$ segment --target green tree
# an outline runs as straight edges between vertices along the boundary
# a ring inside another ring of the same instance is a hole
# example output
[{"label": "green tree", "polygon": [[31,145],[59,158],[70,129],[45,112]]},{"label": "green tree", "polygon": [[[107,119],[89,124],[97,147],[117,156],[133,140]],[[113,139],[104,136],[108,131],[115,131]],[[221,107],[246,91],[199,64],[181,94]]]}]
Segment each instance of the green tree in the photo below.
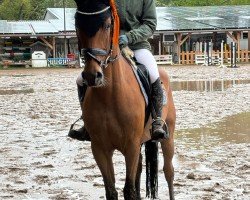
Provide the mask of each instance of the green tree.
[{"label": "green tree", "polygon": [[[170,0],[168,4],[168,5],[175,6],[208,6],[225,5],[248,5],[250,4],[250,0]],[[165,2],[167,1],[165,0],[164,0]]]},{"label": "green tree", "polygon": [[[33,9],[32,14],[30,16],[31,19],[42,19],[47,8],[55,8],[57,7],[62,8],[63,6],[63,0],[44,0],[39,2],[36,0],[31,0]],[[75,7],[75,3],[74,0],[65,0],[65,7]]]},{"label": "green tree", "polygon": [[167,6],[170,2],[172,0],[156,0],[156,6]]},{"label": "green tree", "polygon": [[32,7],[31,2],[30,0],[3,0],[1,4],[0,5],[0,19],[13,20],[20,20],[29,18],[29,14],[28,13],[32,11]]},{"label": "green tree", "polygon": [[[65,2],[65,7],[75,7],[75,4],[74,0],[40,0],[42,1],[34,0],[0,0],[0,20],[31,20],[42,19],[47,8],[52,7],[63,7],[63,2]],[[198,6],[219,5],[250,5],[250,0],[156,0],[156,5],[159,6]]]},{"label": "green tree", "polygon": [[[50,7],[63,7],[63,0],[44,0],[40,1],[34,0],[0,0],[0,19],[5,20],[29,20],[42,19],[47,8]],[[65,2],[65,7],[75,7],[75,3],[74,0],[64,0]]]}]

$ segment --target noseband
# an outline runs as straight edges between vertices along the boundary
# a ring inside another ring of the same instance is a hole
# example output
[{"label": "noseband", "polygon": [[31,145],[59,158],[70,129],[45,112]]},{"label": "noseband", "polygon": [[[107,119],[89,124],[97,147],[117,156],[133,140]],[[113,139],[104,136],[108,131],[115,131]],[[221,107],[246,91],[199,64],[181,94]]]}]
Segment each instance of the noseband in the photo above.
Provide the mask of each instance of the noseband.
[{"label": "noseband", "polygon": [[[97,48],[82,48],[80,53],[81,55],[81,59],[83,59],[87,57],[88,56],[97,62],[102,68],[106,68],[110,62],[113,62],[119,58],[119,56],[117,55],[113,57],[111,56],[113,51],[113,39],[112,41],[113,35],[114,19],[112,14],[111,16],[111,34],[110,32],[111,37],[111,41],[109,50],[107,51],[103,49]],[[110,6],[108,6],[102,10],[90,13],[86,12],[79,11],[77,10],[76,12],[83,15],[97,15],[102,13],[110,9]],[[107,57],[103,60],[98,59],[97,56],[104,56]]]},{"label": "noseband", "polygon": [[[102,68],[106,68],[110,62],[113,62],[119,58],[119,57],[117,54],[115,57],[111,57],[112,51],[113,51],[111,47],[109,51],[103,50],[105,49],[95,48],[82,48],[81,51],[81,58],[85,59],[88,55],[90,57],[98,63]],[[97,56],[105,56],[107,57],[103,60],[98,59]]]}]

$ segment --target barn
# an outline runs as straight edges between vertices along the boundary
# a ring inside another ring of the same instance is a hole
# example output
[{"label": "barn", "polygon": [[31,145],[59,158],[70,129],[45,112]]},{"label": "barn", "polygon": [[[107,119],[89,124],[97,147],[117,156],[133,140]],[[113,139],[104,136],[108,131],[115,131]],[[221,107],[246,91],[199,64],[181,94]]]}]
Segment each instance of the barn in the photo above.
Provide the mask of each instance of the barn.
[{"label": "barn", "polygon": [[[190,7],[157,7],[157,16],[158,20],[157,29],[154,35],[150,40],[152,47],[152,51],[159,63],[195,64],[197,55],[203,55],[211,48],[212,53],[220,57],[222,49],[223,51],[223,57],[226,61],[230,60],[231,43],[235,43],[236,49],[235,54],[238,62],[249,62],[250,58],[250,14],[249,16],[250,5],[242,6],[220,6]],[[30,63],[32,49],[35,43],[42,47],[47,46],[47,58],[50,63],[51,59],[56,64],[65,63],[69,60],[66,58],[78,57],[77,40],[75,32],[74,19],[75,8],[48,8],[42,20],[38,21],[12,21],[0,20],[0,60],[11,60],[16,64]]]}]

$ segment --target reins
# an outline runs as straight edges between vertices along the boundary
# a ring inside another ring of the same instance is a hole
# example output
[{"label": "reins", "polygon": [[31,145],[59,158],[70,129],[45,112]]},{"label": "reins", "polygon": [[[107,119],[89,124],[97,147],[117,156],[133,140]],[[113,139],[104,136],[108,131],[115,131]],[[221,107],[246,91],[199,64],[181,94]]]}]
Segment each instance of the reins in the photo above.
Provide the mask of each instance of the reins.
[{"label": "reins", "polygon": [[[109,64],[110,63],[115,61],[120,57],[121,53],[120,54],[113,57],[112,58],[113,49],[114,43],[113,45],[114,31],[114,18],[113,13],[112,11],[111,20],[111,28],[110,33],[111,37],[111,41],[109,50],[107,51],[103,49],[97,48],[82,48],[80,54],[82,59],[86,58],[86,56],[88,56],[90,57],[98,63],[103,69],[107,67]],[[84,12],[77,10],[76,12],[83,15],[97,15],[107,11],[109,8],[110,10],[110,6],[107,6],[107,7],[99,11],[88,13],[89,12]],[[97,58],[97,56],[105,56],[107,57],[103,60]]]}]

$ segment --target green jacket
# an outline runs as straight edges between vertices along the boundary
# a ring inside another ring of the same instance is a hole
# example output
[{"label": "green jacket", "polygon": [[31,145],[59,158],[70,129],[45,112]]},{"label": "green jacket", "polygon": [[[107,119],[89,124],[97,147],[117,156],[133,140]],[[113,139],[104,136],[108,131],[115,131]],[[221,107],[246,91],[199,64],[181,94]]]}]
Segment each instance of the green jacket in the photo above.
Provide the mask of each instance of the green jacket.
[{"label": "green jacket", "polygon": [[155,4],[154,0],[116,0],[118,10],[118,14],[120,19],[120,35],[125,34],[128,38],[129,44],[128,46],[133,50],[145,48],[151,51],[151,47],[147,39],[152,36],[156,28],[157,21]]}]

